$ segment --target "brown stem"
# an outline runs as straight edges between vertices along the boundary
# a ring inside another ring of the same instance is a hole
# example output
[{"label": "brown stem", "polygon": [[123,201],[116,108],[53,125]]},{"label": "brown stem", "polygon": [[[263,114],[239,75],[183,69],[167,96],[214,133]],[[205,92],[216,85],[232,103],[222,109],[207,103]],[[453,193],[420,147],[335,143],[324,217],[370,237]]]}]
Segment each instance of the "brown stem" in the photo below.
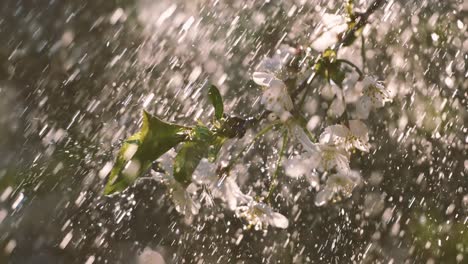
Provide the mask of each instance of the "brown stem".
[{"label": "brown stem", "polygon": [[340,41],[336,44],[335,44],[333,49],[336,51],[337,50],[345,43],[349,42],[355,35],[357,31],[363,27],[364,25],[368,23],[368,20],[370,16],[385,3],[389,0],[376,0],[372,3],[371,3],[367,10],[363,13],[358,14],[356,17],[356,23],[354,27],[350,30],[344,32],[340,37]]}]

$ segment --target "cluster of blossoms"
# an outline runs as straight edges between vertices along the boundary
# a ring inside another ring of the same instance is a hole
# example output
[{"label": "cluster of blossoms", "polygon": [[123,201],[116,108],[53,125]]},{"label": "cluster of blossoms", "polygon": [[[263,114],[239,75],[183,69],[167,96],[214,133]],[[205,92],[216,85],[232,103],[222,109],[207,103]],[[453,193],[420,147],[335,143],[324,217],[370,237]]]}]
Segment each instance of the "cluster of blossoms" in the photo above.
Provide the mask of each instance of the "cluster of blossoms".
[{"label": "cluster of blossoms", "polygon": [[[294,114],[294,104],[283,79],[288,78],[287,65],[295,58],[296,50],[287,46],[281,46],[273,57],[264,59],[253,74],[253,81],[263,88],[260,102],[270,114],[270,120],[278,118],[284,127],[302,147],[302,154],[286,159],[282,164],[285,170],[285,174],[294,178],[305,177],[312,185],[319,190],[315,198],[315,206],[322,206],[330,201],[334,201],[351,196],[354,188],[360,184],[361,180],[360,172],[350,169],[350,161],[351,153],[356,150],[369,153],[370,147],[367,127],[362,120],[367,118],[371,109],[381,107],[390,100],[390,94],[381,83],[369,76],[362,79],[362,95],[356,103],[356,115],[357,119],[347,120],[347,125],[341,124],[331,125],[325,128],[319,138],[318,142],[313,141],[307,128],[300,125]],[[289,223],[287,218],[274,210],[266,203],[256,200],[253,196],[243,193],[236,181],[236,175],[231,174],[220,178],[214,164],[203,158],[193,175],[193,182],[186,188],[175,180],[171,173],[155,173],[158,178],[167,185],[176,210],[188,217],[198,214],[200,207],[200,200],[205,200],[208,205],[213,205],[216,198],[221,200],[226,207],[235,212],[236,216],[244,219],[256,229],[261,229],[271,226],[281,228],[287,228]],[[336,98],[329,108],[339,116],[346,111],[346,105],[341,88],[331,84]],[[170,161],[174,158],[175,153],[169,152],[159,160],[167,172],[172,172]],[[201,199],[194,199],[196,192],[201,189]],[[322,187],[319,178],[326,178]]]},{"label": "cluster of blossoms", "polygon": [[297,52],[294,48],[288,46],[282,45],[272,58],[268,57],[263,59],[252,76],[255,83],[261,86],[264,90],[261,98],[261,102],[264,106],[266,110],[270,111],[284,122],[288,120],[291,116],[290,112],[294,107],[293,102],[288,92],[286,84],[280,79],[288,77],[288,73],[284,66],[292,60]]},{"label": "cluster of blossoms", "polygon": [[[302,132],[299,140],[306,152],[301,155],[285,161],[286,175],[297,178],[297,171],[294,170],[294,166],[300,165],[302,172],[301,174],[309,178],[313,175],[320,173],[325,176],[329,175],[323,187],[316,196],[315,205],[320,206],[331,200],[340,198],[339,194],[344,197],[348,197],[352,191],[361,181],[360,174],[350,168],[350,157],[353,150],[359,150],[363,152],[369,152],[370,148],[368,132],[368,128],[363,121],[357,119],[348,121],[348,126],[340,124],[328,126],[324,129],[319,138],[319,142],[313,144]],[[370,98],[373,107],[383,106],[385,102],[390,100],[388,91],[379,83],[375,81],[371,82],[369,76],[362,81],[366,84],[361,98],[358,102],[359,106],[365,98]]]},{"label": "cluster of blossoms", "polygon": [[[219,200],[238,217],[244,219],[256,229],[263,229],[268,226],[287,228],[289,223],[287,218],[270,207],[271,195],[276,187],[278,167],[283,166],[285,174],[293,178],[306,178],[318,192],[315,197],[315,206],[323,206],[328,202],[351,196],[354,188],[361,183],[360,172],[350,169],[350,158],[354,150],[370,152],[368,129],[362,120],[367,118],[372,109],[382,107],[391,100],[390,94],[382,84],[372,77],[365,77],[355,65],[348,61],[346,63],[353,66],[359,74],[359,78],[348,78],[348,81],[343,83],[345,72],[341,72],[340,64],[336,60],[336,52],[332,50],[323,51],[337,41],[339,34],[347,29],[346,21],[339,16],[324,14],[325,33],[316,34],[310,48],[322,53],[325,58],[320,64],[316,60],[314,68],[307,66],[307,61],[314,57],[309,54],[298,56],[300,52],[296,49],[282,44],[274,55],[263,59],[252,76],[253,81],[262,88],[261,103],[269,113],[269,120],[280,119],[274,123],[283,125],[284,137],[283,146],[278,158],[276,170],[266,199],[257,199],[251,195],[243,193],[237,182],[236,175],[230,171],[226,173],[219,173],[216,165],[205,158],[201,160],[191,176],[191,181],[185,182],[188,186],[181,183],[174,178],[171,161],[176,157],[175,151],[169,151],[157,161],[162,165],[162,172],[153,172],[153,176],[166,185],[176,210],[189,218],[199,213],[202,200],[209,206],[215,204],[215,199]],[[312,137],[311,131],[298,120],[305,120],[296,109],[285,82],[286,79],[298,81],[311,80],[316,76],[326,77],[333,101],[328,108],[328,114],[333,117],[341,117],[346,111],[345,89],[354,89],[356,82],[361,81],[362,94],[356,103],[355,112],[352,120],[346,120],[341,124],[330,125],[323,130],[317,142]],[[292,136],[300,146],[298,154],[281,162],[281,157],[288,142],[288,136]],[[290,67],[293,61],[297,67]],[[310,76],[312,68],[316,70]],[[224,114],[222,109],[219,118]],[[305,71],[300,70],[304,65]],[[301,57],[299,61],[294,61]]]},{"label": "cluster of blossoms", "polygon": [[[391,101],[389,93],[382,84],[371,77],[365,77],[361,82],[363,88],[362,95],[356,104],[356,115],[358,119],[348,120],[348,125],[339,124],[326,127],[320,136],[318,142],[313,142],[308,135],[308,131],[296,123],[290,111],[293,107],[286,85],[278,76],[287,60],[280,60],[278,55],[272,58],[266,58],[260,65],[257,72],[253,73],[253,80],[265,89],[261,101],[266,109],[279,116],[281,121],[288,127],[290,132],[302,146],[304,153],[287,159],[283,164],[287,175],[294,178],[305,177],[313,186],[318,188],[320,184],[318,175],[322,174],[326,179],[325,184],[316,195],[315,204],[320,207],[328,201],[350,196],[353,190],[361,181],[360,173],[350,168],[350,158],[352,151],[356,149],[365,152],[369,152],[370,146],[367,126],[360,119],[366,119],[371,109],[382,107],[386,102]],[[343,97],[343,92],[337,85],[332,85],[333,92],[337,97],[330,106],[330,110],[334,112],[337,116],[341,116],[346,110],[346,103]],[[271,68],[272,62],[276,62],[276,66]],[[271,65],[266,69],[261,65]],[[282,54],[280,49],[277,54]],[[348,88],[353,85],[347,84]]]},{"label": "cluster of blossoms", "polygon": [[391,102],[391,97],[389,92],[382,83],[378,81],[371,77],[365,77],[363,81],[363,85],[364,87],[363,91],[363,95],[357,103],[356,109],[358,117],[362,119],[367,119],[372,108],[380,108],[384,106],[386,102]]},{"label": "cluster of blossoms", "polygon": [[[175,208],[178,212],[190,218],[198,214],[201,206],[201,200],[205,200],[208,205],[214,205],[214,199],[220,199],[226,206],[230,210],[234,211],[237,217],[244,218],[257,230],[263,229],[269,226],[281,228],[287,228],[289,223],[288,219],[284,216],[276,212],[266,203],[255,201],[254,197],[243,193],[237,183],[235,174],[226,177],[220,178],[215,173],[216,169],[215,165],[206,159],[201,161],[193,175],[194,181],[186,188],[176,181],[172,174],[171,161],[175,156],[175,152],[171,151],[159,159],[160,164],[163,170],[160,172],[153,171],[153,177],[167,186]],[[200,200],[194,198],[198,188],[203,190]]]}]

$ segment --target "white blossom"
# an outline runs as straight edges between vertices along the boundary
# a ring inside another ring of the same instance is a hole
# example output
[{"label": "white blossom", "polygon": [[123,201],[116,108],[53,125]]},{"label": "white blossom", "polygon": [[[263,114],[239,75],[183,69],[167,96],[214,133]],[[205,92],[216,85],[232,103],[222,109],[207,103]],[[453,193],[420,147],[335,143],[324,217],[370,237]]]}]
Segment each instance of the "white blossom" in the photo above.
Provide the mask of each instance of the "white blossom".
[{"label": "white blossom", "polygon": [[172,200],[174,204],[176,210],[180,213],[186,216],[190,216],[197,215],[199,211],[200,207],[199,202],[194,200],[191,196],[189,192],[179,183],[174,180],[171,180],[168,185],[169,187],[169,192]]},{"label": "white blossom", "polygon": [[274,53],[273,57],[265,57],[259,64],[256,69],[256,72],[267,72],[273,74],[279,78],[288,77],[287,71],[285,71],[285,67],[294,57],[297,53],[297,49],[287,45],[281,45]]},{"label": "white blossom", "polygon": [[[314,143],[313,148],[307,149],[306,147],[307,153],[303,154],[305,157],[301,163],[306,164],[301,170],[308,170],[317,169],[320,171],[328,171],[335,168],[340,172],[346,172],[350,170],[349,161],[350,156],[347,150],[345,150],[342,146],[338,146],[325,144],[318,144]],[[301,172],[291,172],[292,176],[290,177],[296,177],[298,173],[303,173]]]},{"label": "white blossom", "polygon": [[325,204],[336,196],[336,194],[340,194],[342,198],[347,198],[351,196],[352,192],[357,185],[361,182],[361,177],[358,172],[354,171],[349,171],[346,173],[339,173],[329,176],[323,189],[319,192],[317,194],[315,198],[315,203],[317,206],[321,206]]},{"label": "white blossom", "polygon": [[385,88],[383,84],[372,77],[366,76],[362,82],[363,84],[363,94],[356,104],[356,111],[359,118],[366,119],[368,116],[372,108],[379,108],[384,106],[386,102],[391,102],[392,100],[389,91]]},{"label": "white blossom", "polygon": [[[305,159],[309,167],[313,169],[317,169],[321,171],[327,171],[335,168],[339,171],[348,171],[350,167],[349,166],[349,160],[350,156],[348,152],[343,145],[337,145],[322,143],[313,143],[306,133],[303,128],[298,125],[293,123],[290,127],[290,130],[295,137],[300,143],[304,149],[308,153],[302,155],[307,157]],[[344,131],[342,135],[345,135]]]},{"label": "white blossom", "polygon": [[279,49],[277,49],[273,57],[269,58],[269,57],[263,59],[253,74],[253,78],[254,82],[261,86],[266,87],[262,95],[261,102],[267,110],[271,111],[283,121],[287,121],[291,116],[290,112],[293,108],[293,103],[286,86],[282,79],[287,78],[287,73],[284,66],[291,61],[292,58],[296,55],[297,51],[296,49],[286,45],[281,45]]},{"label": "white blossom", "polygon": [[346,109],[346,105],[343,99],[336,97],[332,102],[328,110],[328,115],[331,116],[335,117],[339,117],[343,114]]},{"label": "white blossom", "polygon": [[294,137],[302,146],[307,152],[312,153],[318,151],[318,147],[311,140],[307,134],[305,129],[301,127],[301,126],[294,122],[290,122],[292,123],[289,123],[289,130],[290,134],[294,136]]},{"label": "white blossom", "polygon": [[235,177],[229,176],[219,180],[216,185],[213,189],[213,194],[217,197],[222,199],[227,205],[230,210],[234,210],[241,204],[245,204],[254,199],[250,196],[245,194],[240,190],[240,188],[236,182]]},{"label": "white blossom", "polygon": [[198,166],[193,175],[193,180],[197,183],[206,186],[210,192],[213,198],[218,198],[225,202],[229,210],[235,210],[238,205],[247,203],[253,199],[252,197],[243,193],[242,192],[236,181],[237,175],[231,173],[229,176],[220,178],[216,173],[216,165],[210,162],[206,159],[202,159]]},{"label": "white blossom", "polygon": [[321,21],[322,25],[321,30],[316,33],[313,37],[315,37],[311,45],[312,48],[318,51],[323,51],[331,46],[337,42],[339,35],[347,29],[346,19],[342,16],[333,14],[326,13],[322,15]]},{"label": "white blossom", "polygon": [[238,217],[246,219],[249,224],[255,227],[256,230],[267,228],[270,224],[270,226],[284,229],[288,227],[289,223],[288,219],[284,216],[278,212],[274,212],[272,208],[266,204],[254,201],[250,201],[247,205],[243,206],[239,206],[236,210],[236,214]]},{"label": "white blossom", "polygon": [[200,207],[200,203],[192,198],[192,194],[195,187],[193,183],[186,187],[182,186],[179,182],[177,182],[173,176],[172,161],[175,156],[176,155],[174,151],[169,151],[158,160],[161,166],[165,171],[165,173],[157,172],[152,171],[153,178],[163,183],[167,186],[171,200],[173,201],[175,208],[178,212],[188,217],[198,214]]},{"label": "white blossom", "polygon": [[338,145],[342,145],[346,150],[350,150],[354,148],[358,149],[365,152],[368,152],[370,148],[368,141],[368,130],[366,126],[362,121],[358,120],[349,120],[349,128],[343,125],[336,125],[328,126],[321,135],[319,140],[321,144]]},{"label": "white blossom", "polygon": [[326,144],[317,144],[318,152],[312,153],[311,158],[316,160],[318,164],[317,168],[321,171],[327,171],[336,168],[340,172],[346,172],[350,170],[349,161],[350,156],[348,152],[343,148],[339,146],[334,146]]},{"label": "white blossom", "polygon": [[281,118],[287,120],[290,116],[290,112],[293,108],[293,103],[286,86],[283,81],[275,77],[272,73],[262,72],[255,72],[253,75],[253,80],[258,84],[266,88],[262,95],[261,102],[267,110],[271,111]]}]

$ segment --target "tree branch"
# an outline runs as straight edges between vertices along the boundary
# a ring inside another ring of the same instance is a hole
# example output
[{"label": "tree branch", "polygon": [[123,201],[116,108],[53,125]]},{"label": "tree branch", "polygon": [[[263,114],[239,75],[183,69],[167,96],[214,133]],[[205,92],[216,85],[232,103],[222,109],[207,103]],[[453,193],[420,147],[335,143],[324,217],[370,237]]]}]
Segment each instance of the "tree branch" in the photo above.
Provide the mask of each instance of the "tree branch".
[{"label": "tree branch", "polygon": [[365,12],[363,13],[358,14],[356,18],[356,22],[355,26],[351,29],[342,33],[340,37],[340,41],[334,45],[334,49],[335,51],[342,47],[344,43],[346,43],[352,39],[355,35],[358,30],[368,23],[368,20],[371,15],[384,4],[389,0],[374,0]]},{"label": "tree branch", "polygon": [[[374,0],[370,5],[367,10],[363,13],[359,13],[356,17],[356,23],[353,28],[342,33],[339,38],[341,40],[333,46],[333,50],[338,51],[343,45],[351,40],[355,35],[357,31],[367,24],[370,16],[378,9],[389,0]],[[294,99],[298,95],[305,89],[306,89],[311,82],[310,77],[309,79],[304,80],[292,94]],[[314,65],[322,58],[321,53],[316,59]]]}]

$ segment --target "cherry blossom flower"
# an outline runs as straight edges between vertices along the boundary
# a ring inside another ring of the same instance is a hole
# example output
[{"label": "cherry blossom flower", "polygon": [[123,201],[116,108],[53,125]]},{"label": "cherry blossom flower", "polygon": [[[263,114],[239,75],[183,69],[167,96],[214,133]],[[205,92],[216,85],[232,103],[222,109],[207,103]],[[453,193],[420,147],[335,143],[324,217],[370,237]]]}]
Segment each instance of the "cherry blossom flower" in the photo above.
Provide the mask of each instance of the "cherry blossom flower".
[{"label": "cherry blossom flower", "polygon": [[194,193],[196,187],[193,183],[186,187],[182,186],[179,182],[177,182],[173,176],[172,161],[175,156],[176,155],[174,151],[169,151],[158,160],[160,165],[165,172],[158,172],[152,171],[152,177],[157,180],[163,183],[167,186],[169,193],[170,197],[174,204],[176,210],[183,215],[190,217],[198,214],[200,207],[200,203],[192,198],[192,193]]},{"label": "cherry blossom flower", "polygon": [[230,210],[234,210],[241,204],[245,204],[254,199],[250,196],[245,194],[240,190],[240,188],[236,182],[235,177],[229,176],[224,179],[225,180],[221,179],[218,181],[217,188],[214,193],[225,201],[227,205]]},{"label": "cherry blossom flower", "polygon": [[363,119],[367,118],[372,108],[380,108],[384,106],[386,102],[391,102],[392,100],[389,91],[385,88],[383,84],[372,77],[366,76],[362,82],[364,87],[363,90],[363,94],[356,104],[356,112],[359,118]]},{"label": "cherry blossom flower", "polygon": [[337,42],[339,34],[340,34],[346,30],[348,26],[347,26],[345,18],[342,16],[334,14],[324,13],[321,20],[322,24],[321,30],[317,31],[317,33],[313,34],[314,39],[311,45],[312,48],[318,51],[323,51],[331,46]]},{"label": "cherry blossom flower", "polygon": [[338,117],[339,117],[343,114],[346,109],[346,104],[342,98],[338,97],[336,97],[331,103],[327,113],[328,113],[329,116]]},{"label": "cherry blossom flower", "polygon": [[239,205],[246,204],[254,199],[252,197],[242,192],[236,181],[236,177],[233,175],[231,175],[220,179],[218,178],[211,178],[211,182],[206,185],[212,194],[213,198],[218,198],[222,200],[226,204],[228,209],[234,211]]},{"label": "cherry blossom flower", "polygon": [[317,169],[321,171],[327,171],[335,168],[339,171],[348,171],[350,167],[349,166],[349,160],[350,156],[348,152],[343,145],[335,145],[323,143],[313,143],[302,128],[298,125],[294,124],[291,129],[292,133],[302,146],[307,153],[303,155],[308,157],[304,159],[306,159],[310,168]]},{"label": "cherry blossom flower", "polygon": [[346,150],[350,150],[354,148],[358,149],[365,152],[368,152],[370,148],[368,141],[368,130],[366,126],[362,121],[358,120],[349,120],[349,128],[343,125],[333,125],[326,128],[320,137],[320,143],[332,145],[343,145]]},{"label": "cherry blossom flower", "polygon": [[265,57],[259,64],[256,69],[256,72],[265,72],[273,74],[280,79],[287,78],[289,75],[287,71],[285,66],[291,61],[298,52],[297,49],[287,45],[281,45],[274,53],[273,57]]},{"label": "cherry blossom flower", "polygon": [[346,172],[350,170],[349,161],[350,156],[347,150],[346,150],[341,146],[332,145],[324,144],[318,144],[314,143],[312,148],[305,148],[308,152],[302,155],[306,157],[301,161],[306,164],[308,164],[304,167],[308,170],[317,169],[320,171],[328,171],[335,168],[340,172]]},{"label": "cherry blossom flower", "polygon": [[340,172],[346,172],[350,170],[349,161],[350,156],[348,152],[343,148],[339,146],[333,146],[326,144],[317,144],[319,151],[312,153],[311,158],[317,160],[318,164],[317,168],[321,171],[327,171],[336,168]]},{"label": "cherry blossom flower", "polygon": [[232,173],[229,176],[220,178],[216,173],[216,165],[210,162],[206,159],[202,159],[198,166],[193,175],[193,179],[197,184],[206,186],[213,198],[218,198],[225,202],[228,209],[232,210],[236,209],[239,204],[244,204],[249,202],[254,199],[250,196],[243,193],[242,192],[236,181],[236,174]]},{"label": "cherry blossom flower", "polygon": [[247,205],[243,206],[239,206],[236,210],[236,214],[238,217],[246,219],[249,224],[255,227],[256,230],[264,229],[270,226],[284,229],[288,227],[289,223],[288,219],[284,216],[278,212],[274,212],[272,208],[266,204],[254,201],[250,201]]},{"label": "cherry blossom flower", "polygon": [[329,176],[323,189],[317,194],[315,198],[315,202],[316,206],[321,206],[325,204],[329,201],[333,199],[339,193],[343,198],[347,198],[351,196],[352,192],[357,185],[361,182],[361,177],[359,173],[355,171],[349,171],[346,173],[341,173],[333,174]]},{"label": "cherry blossom flower", "polygon": [[174,204],[176,210],[180,213],[186,216],[190,216],[197,215],[199,211],[200,207],[199,202],[194,200],[191,196],[189,192],[179,183],[174,180],[171,180],[168,185],[169,187],[169,192],[172,200]]},{"label": "cherry blossom flower", "polygon": [[259,85],[266,87],[261,98],[261,102],[267,110],[271,111],[281,118],[287,120],[291,116],[289,112],[293,109],[293,103],[286,86],[283,81],[275,77],[272,73],[262,72],[255,72],[253,75],[253,80]]},{"label": "cherry blossom flower", "polygon": [[344,99],[343,92],[342,88],[341,88],[335,84],[328,84],[323,87],[320,91],[321,95],[328,100],[333,100],[330,105],[327,112],[328,115],[334,117],[339,117],[343,114],[346,109],[346,102]]}]

